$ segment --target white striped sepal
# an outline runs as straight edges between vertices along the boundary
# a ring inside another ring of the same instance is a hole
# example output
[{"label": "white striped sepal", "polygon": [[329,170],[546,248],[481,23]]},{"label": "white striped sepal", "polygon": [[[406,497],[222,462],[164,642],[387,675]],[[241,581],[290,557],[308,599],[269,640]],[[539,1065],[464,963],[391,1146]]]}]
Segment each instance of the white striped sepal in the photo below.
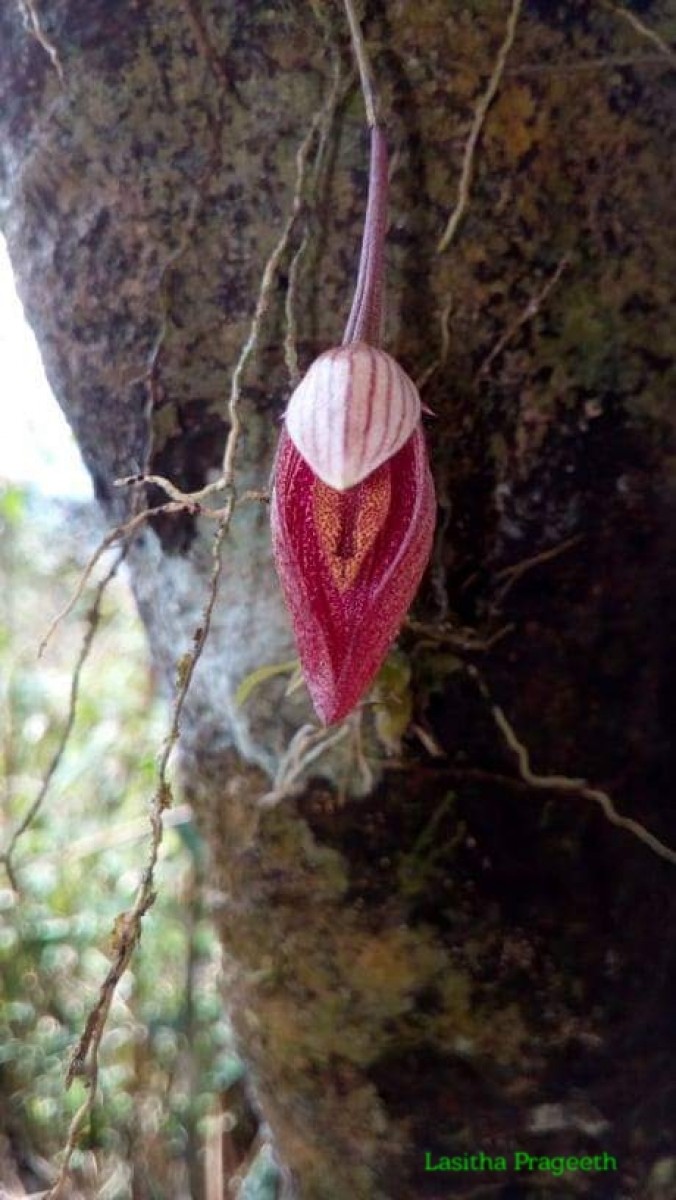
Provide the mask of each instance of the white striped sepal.
[{"label": "white striped sepal", "polygon": [[350,489],[367,478],[403,446],[421,421],[421,404],[418,392],[413,382],[390,355],[363,342],[355,342],[327,351],[315,360],[291,397],[285,416],[287,431],[297,450],[321,481],[338,491]]}]

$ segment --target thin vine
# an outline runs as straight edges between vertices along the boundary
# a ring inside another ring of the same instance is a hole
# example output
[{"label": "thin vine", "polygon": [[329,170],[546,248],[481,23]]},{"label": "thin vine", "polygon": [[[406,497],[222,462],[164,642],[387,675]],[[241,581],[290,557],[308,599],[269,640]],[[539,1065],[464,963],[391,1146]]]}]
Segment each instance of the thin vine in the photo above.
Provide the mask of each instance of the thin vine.
[{"label": "thin vine", "polygon": [[455,236],[469,204],[476,152],[487,114],[497,94],[509,54],[513,44],[523,0],[512,0],[504,37],[486,88],[476,106],[468,138],[465,147],[456,204],[449,218],[445,229],[438,243],[437,252],[441,253],[448,249]]},{"label": "thin vine", "polygon": [[[302,209],[308,156],[322,124],[332,120],[339,92],[333,91],[328,104],[315,116],[296,156],[297,175],[290,215],[265,265],[248,336],[233,370],[228,406],[230,425],[219,479],[196,492],[184,493],[164,477],[142,474],[117,481],[119,486],[154,482],[170,497],[169,502],[138,512],[107,535],[87,563],[71,599],[53,621],[41,645],[41,653],[61,621],[73,610],[97,562],[110,546],[121,540],[127,542],[152,516],[182,512],[199,513],[218,521],[211,549],[213,562],[206,602],[189,651],[178,661],[175,693],[169,725],[158,764],[155,790],[150,803],[150,842],[147,858],[131,908],[117,919],[114,934],[114,957],[69,1063],[65,1082],[69,1087],[75,1078],[83,1077],[87,1084],[87,1095],[71,1121],[59,1173],[47,1196],[47,1200],[60,1200],[70,1172],[73,1153],[93,1110],[97,1093],[100,1045],[115,992],[129,965],[141,935],[143,919],[155,901],[155,873],[164,830],[164,812],[173,802],[168,770],[173,749],[180,738],[181,718],[193,675],[208,638],[222,571],[222,548],[237,504],[264,498],[264,493],[248,492],[237,498],[235,485],[236,455],[241,432],[240,408],[242,383],[245,370],[258,344],[264,320],[271,302],[277,273]],[[226,493],[223,504],[217,508],[203,505],[202,500],[218,491]]]},{"label": "thin vine", "polygon": [[519,738],[501,707],[495,703],[484,680],[477,669],[470,665],[466,669],[489,708],[494,721],[506,744],[515,757],[520,779],[532,789],[563,793],[591,801],[599,806],[610,823],[624,830],[641,842],[657,856],[676,866],[676,851],[658,838],[641,823],[618,812],[610,795],[604,791],[590,785],[585,779],[556,774],[543,775],[532,769],[529,750]]},{"label": "thin vine", "polygon": [[14,864],[14,855],[18,842],[34,821],[42,808],[67,747],[75,722],[82,675],[100,623],[103,597],[109,584],[115,575],[126,553],[124,546],[107,572],[95,589],[91,605],[85,617],[86,625],[84,636],[71,678],[67,712],[57,746],[34,799],[11,835],[4,851],[0,856],[0,862],[4,866],[11,885],[16,892],[20,890]]}]

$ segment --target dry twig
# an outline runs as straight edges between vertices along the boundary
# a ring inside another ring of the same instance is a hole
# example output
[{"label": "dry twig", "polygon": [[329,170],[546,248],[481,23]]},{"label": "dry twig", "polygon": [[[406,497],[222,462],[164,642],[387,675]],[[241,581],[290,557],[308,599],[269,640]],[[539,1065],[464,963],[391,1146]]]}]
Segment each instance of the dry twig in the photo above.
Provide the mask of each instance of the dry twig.
[{"label": "dry twig", "polygon": [[37,816],[45,800],[53,779],[65,752],[74,724],[82,672],[96,634],[100,621],[102,600],[108,585],[116,573],[125,553],[124,547],[106,574],[96,587],[91,605],[86,617],[87,626],[80,650],[71,679],[68,710],[59,741],[36,796],[10,838],[6,849],[0,857],[0,860],[4,865],[12,887],[18,892],[19,888],[13,865],[13,855],[18,842]]},{"label": "dry twig", "polygon": [[259,805],[262,809],[274,808],[282,801],[291,797],[299,791],[301,777],[306,768],[329,749],[347,738],[351,731],[350,725],[346,721],[337,728],[317,729],[314,725],[308,724],[301,727],[292,738],[280,762],[272,789],[260,798]]},{"label": "dry twig", "polygon": [[57,49],[44,33],[37,8],[34,0],[19,0],[19,6],[22,12],[27,27],[33,36],[48,56],[55,70],[61,85],[65,87],[65,77]]},{"label": "dry twig", "polygon": [[505,580],[504,584],[499,590],[495,598],[495,604],[500,605],[513,586],[529,571],[534,567],[557,558],[580,543],[583,539],[583,534],[576,534],[553,546],[528,558],[524,559],[513,565],[504,568],[497,572],[495,576],[496,580]]},{"label": "dry twig", "polygon": [[480,380],[486,376],[493,362],[500,356],[522,327],[529,323],[534,318],[570,263],[568,256],[564,255],[560,260],[552,274],[540,290],[529,301],[523,310],[498,339],[475,374],[475,379]]},{"label": "dry twig", "polygon": [[518,20],[523,0],[512,0],[504,38],[496,59],[487,87],[476,106],[470,132],[465,146],[457,202],[437,247],[439,253],[445,251],[453,240],[469,202],[475,154],[488,111],[497,93],[509,53],[513,44]]},{"label": "dry twig", "polygon": [[668,43],[631,11],[608,0],[601,0],[604,7],[627,22],[636,32],[656,46],[660,53],[672,63],[676,63],[676,52]]},{"label": "dry twig", "polygon": [[441,344],[440,352],[436,359],[423,371],[416,381],[416,386],[420,392],[426,385],[434,374],[445,365],[450,353],[450,319],[453,311],[454,303],[453,297],[449,297],[445,303],[439,315]]},{"label": "dry twig", "polygon": [[672,865],[676,865],[676,851],[664,843],[639,822],[618,813],[612,799],[606,792],[590,786],[586,780],[557,774],[541,775],[531,770],[529,750],[518,738],[502,709],[494,702],[485,683],[475,667],[469,666],[466,671],[472,677],[489,707],[495,722],[507,745],[516,757],[520,778],[532,788],[569,794],[590,800],[600,806],[607,820],[612,824],[628,832],[649,848],[652,852]]},{"label": "dry twig", "polygon": [[488,636],[484,637],[471,628],[460,627],[454,628],[451,622],[443,621],[435,625],[426,624],[409,618],[405,623],[405,628],[420,636],[417,647],[445,645],[461,654],[489,652],[492,648],[515,630],[516,626],[512,623],[504,625]]},{"label": "dry twig", "polygon": [[359,73],[362,93],[366,112],[367,122],[370,128],[380,124],[378,101],[372,78],[368,55],[360,24],[352,0],[344,0],[345,8],[355,57]]},{"label": "dry twig", "polygon": [[51,622],[38,648],[38,657],[41,657],[58,626],[70,614],[80,598],[96,564],[105,552],[118,541],[130,538],[143,523],[155,515],[183,511],[186,506],[182,504],[171,503],[161,505],[138,513],[125,523],[111,530],[104,538],[84,568],[74,592],[69,601]]}]

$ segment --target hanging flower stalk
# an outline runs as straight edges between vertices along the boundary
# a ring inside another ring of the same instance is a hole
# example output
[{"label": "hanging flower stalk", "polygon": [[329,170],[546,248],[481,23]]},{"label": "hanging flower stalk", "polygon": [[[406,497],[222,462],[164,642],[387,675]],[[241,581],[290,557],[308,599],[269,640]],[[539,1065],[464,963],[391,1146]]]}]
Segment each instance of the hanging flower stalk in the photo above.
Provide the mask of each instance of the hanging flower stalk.
[{"label": "hanging flower stalk", "polygon": [[344,718],[364,696],[398,631],[417,590],[431,552],[435,518],[435,495],[421,423],[421,401],[415,385],[393,358],[380,348],[388,178],[387,143],[373,112],[368,200],[356,290],[342,345],[319,356],[290,398],[274,466],[271,508],[273,552],[282,590],[290,613],[304,676],[319,718],[327,725]]}]

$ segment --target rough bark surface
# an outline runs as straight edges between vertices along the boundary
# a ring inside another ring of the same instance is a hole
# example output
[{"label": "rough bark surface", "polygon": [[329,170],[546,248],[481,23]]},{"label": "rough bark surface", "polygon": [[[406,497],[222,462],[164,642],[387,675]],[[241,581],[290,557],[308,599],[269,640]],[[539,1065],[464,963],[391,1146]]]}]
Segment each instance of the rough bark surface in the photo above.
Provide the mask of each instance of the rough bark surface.
[{"label": "rough bark surface", "polygon": [[[350,752],[320,761],[303,793],[266,812],[257,807],[289,738],[310,712],[274,678],[238,708],[235,689],[256,668],[294,655],[271,563],[265,506],[238,507],[225,547],[225,570],[212,633],[195,680],[182,732],[184,784],[208,840],[232,985],[227,996],[283,1173],[279,1192],[306,1200],[413,1200],[467,1195],[667,1198],[674,1155],[674,867],[607,820],[590,799],[525,783],[469,666],[476,666],[541,772],[588,779],[665,841],[675,844],[673,718],[676,588],[673,307],[674,62],[675,14],[667,0],[633,6],[666,43],[662,49],[610,4],[527,2],[506,72],[479,145],[470,206],[453,245],[441,255],[435,248],[455,199],[468,126],[504,33],[505,2],[384,1],[369,8],[365,27],[395,152],[386,344],[415,378],[442,350],[440,314],[448,305],[448,352],[423,389],[440,504],[438,545],[413,625],[403,633],[392,681],[411,720],[398,747],[392,728],[369,726],[366,750],[377,783],[365,790],[363,766]],[[0,9],[0,211],[22,298],[56,395],[74,430],[111,523],[126,515],[131,497],[112,481],[148,466],[190,489],[207,481],[223,453],[230,376],[250,325],[264,264],[293,205],[296,151],[349,54],[339,5],[201,0],[33,0],[29,7],[7,0]],[[309,239],[296,300],[301,364],[340,339],[356,265],[368,153],[359,95],[353,86],[336,112],[306,213],[281,267],[259,347],[244,382],[237,489],[265,487],[288,383],[282,348],[290,255],[305,229]],[[130,556],[134,586],[158,668],[168,684],[199,620],[209,578],[211,524],[180,516],[158,522],[135,539]],[[516,1148],[536,1154],[616,1154],[618,1171],[556,1178],[425,1172],[425,1156],[483,1151],[511,1159]],[[561,553],[513,575],[508,568],[564,543]],[[565,259],[567,264],[541,304],[528,308]],[[30,11],[39,16],[42,41],[30,31]]]}]

